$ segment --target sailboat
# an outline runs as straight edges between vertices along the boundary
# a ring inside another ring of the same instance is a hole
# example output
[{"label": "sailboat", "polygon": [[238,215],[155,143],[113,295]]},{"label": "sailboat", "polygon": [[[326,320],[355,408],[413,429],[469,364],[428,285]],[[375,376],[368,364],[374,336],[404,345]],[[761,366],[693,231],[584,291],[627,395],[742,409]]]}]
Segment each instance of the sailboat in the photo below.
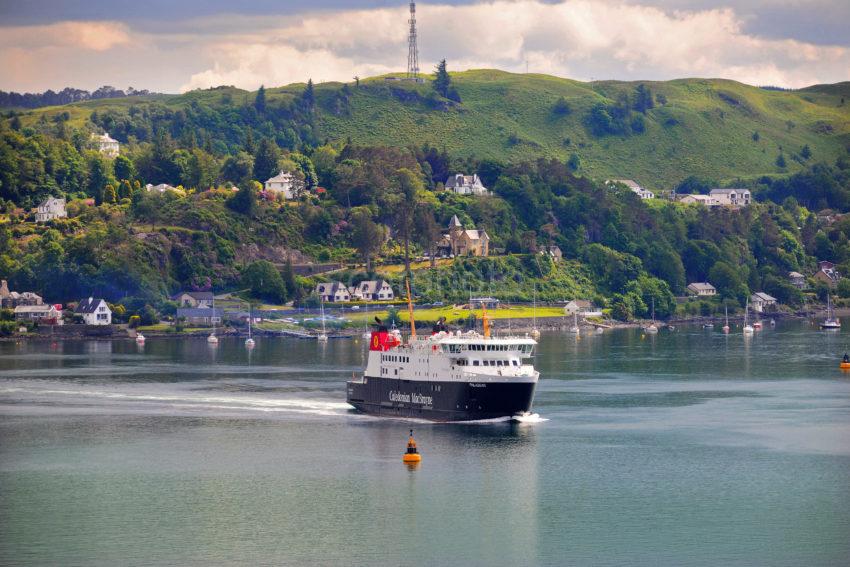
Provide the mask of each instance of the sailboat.
[{"label": "sailboat", "polygon": [[577,314],[577,310],[575,313],[574,311],[574,322],[573,326],[570,327],[569,332],[572,334],[576,334],[576,335],[580,334],[580,328],[578,324]]},{"label": "sailboat", "polygon": [[318,342],[328,342],[328,336],[326,333],[325,317],[324,306],[324,301],[322,296],[321,301],[321,318],[322,332],[317,337]]},{"label": "sailboat", "polygon": [[655,321],[654,298],[652,298],[652,309],[651,313],[652,321],[649,325],[644,328],[645,333],[654,334],[658,332],[658,328]]},{"label": "sailboat", "polygon": [[829,330],[841,329],[841,324],[839,319],[835,317],[833,311],[831,303],[831,297],[828,293],[827,300],[827,317],[820,325],[822,329]]},{"label": "sailboat", "polygon": [[531,337],[536,340],[540,337],[540,332],[537,327],[536,318],[536,284],[534,288],[533,303],[533,327],[530,333]]},{"label": "sailboat", "polygon": [[728,317],[728,306],[725,306],[725,323],[723,327],[722,326],[722,331],[727,334],[730,332],[730,329]]},{"label": "sailboat", "polygon": [[749,301],[747,297],[745,308],[745,312],[743,332],[746,335],[750,335],[754,333],[754,327],[749,324],[748,319],[748,307]]},{"label": "sailboat", "polygon": [[255,347],[255,341],[252,337],[252,321],[253,317],[252,306],[249,306],[248,331],[248,337],[245,341],[246,348],[251,349]]},{"label": "sailboat", "polygon": [[207,339],[208,344],[213,345],[217,345],[219,341],[215,333],[215,301],[213,295],[212,306],[212,310],[211,319],[213,327],[212,332]]}]

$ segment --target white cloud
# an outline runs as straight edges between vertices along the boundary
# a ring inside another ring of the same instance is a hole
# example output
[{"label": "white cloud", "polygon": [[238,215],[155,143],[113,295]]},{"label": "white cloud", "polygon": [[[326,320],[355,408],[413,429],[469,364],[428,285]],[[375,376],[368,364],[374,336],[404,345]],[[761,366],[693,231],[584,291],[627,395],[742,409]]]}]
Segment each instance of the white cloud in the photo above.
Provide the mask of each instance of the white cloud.
[{"label": "white cloud", "polygon": [[[667,10],[635,0],[568,0],[553,3],[535,0],[497,0],[486,3],[459,6],[420,4],[418,8],[421,70],[431,71],[439,59],[447,58],[451,70],[494,67],[514,71],[530,70],[583,80],[604,78],[661,80],[682,77],[724,77],[754,84],[776,84],[795,87],[816,83],[850,80],[850,46],[817,45],[797,40],[760,37],[747,32],[747,18],[730,8]],[[69,80],[70,69],[89,86],[117,82],[114,73],[136,86],[172,91],[231,84],[247,89],[305,81],[349,80],[353,77],[403,71],[406,63],[406,6],[395,8],[327,11],[274,17],[224,15],[159,26],[156,32],[140,33],[120,23],[67,22],[34,28],[0,27],[0,87],[54,88],[82,82]]]},{"label": "white cloud", "polygon": [[[753,84],[778,84],[797,87],[818,82],[831,82],[850,79],[850,48],[838,46],[821,46],[788,39],[767,39],[746,34],[743,19],[730,8],[671,12],[655,7],[604,1],[572,0],[552,4],[530,0],[504,1],[462,6],[420,5],[418,13],[422,70],[430,70],[439,59],[446,56],[452,69],[496,67],[519,71],[525,68],[526,58],[532,71],[579,78],[667,79],[686,76],[725,77]],[[364,76],[375,72],[402,71],[406,60],[405,9],[399,8],[319,13],[272,23],[244,44],[227,45],[227,53],[215,56],[215,66],[192,76],[183,89],[234,83],[247,88],[306,80],[310,76],[327,80],[349,80],[355,73]]]}]

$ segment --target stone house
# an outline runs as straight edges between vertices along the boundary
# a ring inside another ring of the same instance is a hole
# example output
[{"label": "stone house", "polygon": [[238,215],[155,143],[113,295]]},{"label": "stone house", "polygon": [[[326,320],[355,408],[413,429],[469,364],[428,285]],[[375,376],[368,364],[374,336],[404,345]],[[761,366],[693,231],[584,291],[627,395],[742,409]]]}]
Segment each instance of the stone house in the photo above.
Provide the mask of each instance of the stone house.
[{"label": "stone house", "polygon": [[804,275],[795,271],[793,271],[788,274],[789,283],[793,286],[799,290],[805,290],[808,286],[806,279]]},{"label": "stone house", "polygon": [[205,326],[210,326],[222,323],[223,313],[222,309],[207,307],[183,307],[176,310],[176,318],[184,320],[188,325]]},{"label": "stone house", "polygon": [[212,308],[214,296],[212,292],[190,292],[182,291],[171,297],[172,301],[177,302],[180,307],[199,308]]},{"label": "stone house", "polygon": [[33,306],[42,305],[43,301],[42,297],[32,292],[24,292],[20,293],[9,290],[7,280],[0,280],[0,307],[12,309],[18,306]]},{"label": "stone house", "polygon": [[841,277],[839,273],[835,268],[835,266],[832,262],[826,261],[818,261],[819,270],[814,275],[815,279],[826,284],[831,288],[837,287],[836,286]]},{"label": "stone house", "polygon": [[455,214],[448,225],[449,232],[443,235],[437,245],[438,252],[444,256],[488,256],[490,238],[485,230],[467,229],[463,228],[457,216]]}]

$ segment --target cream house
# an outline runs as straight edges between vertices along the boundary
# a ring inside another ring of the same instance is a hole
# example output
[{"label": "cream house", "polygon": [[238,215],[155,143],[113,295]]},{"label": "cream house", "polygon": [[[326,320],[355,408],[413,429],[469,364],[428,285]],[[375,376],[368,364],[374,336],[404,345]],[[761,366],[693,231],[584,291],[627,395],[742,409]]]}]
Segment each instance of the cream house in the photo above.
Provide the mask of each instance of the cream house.
[{"label": "cream house", "polygon": [[451,220],[448,227],[449,232],[443,235],[438,243],[437,248],[443,256],[489,256],[489,244],[490,238],[484,229],[464,229],[456,215],[454,215]]},{"label": "cream house", "polygon": [[452,174],[447,180],[445,184],[445,188],[457,194],[466,195],[486,195],[490,193],[483,184],[477,174],[470,175],[458,174]]},{"label": "cream house", "polygon": [[119,155],[120,145],[118,141],[110,137],[108,133],[100,135],[92,133],[91,137],[92,143],[99,152],[111,158],[115,158]]},{"label": "cream house", "polygon": [[48,222],[58,218],[67,218],[66,201],[64,198],[55,198],[48,196],[38,207],[36,213],[36,222],[41,223]]},{"label": "cream house", "polygon": [[279,174],[265,181],[264,186],[265,191],[270,193],[283,194],[285,199],[292,199],[297,196],[301,189],[302,182],[291,173],[285,172],[280,172]]},{"label": "cream house", "polygon": [[749,190],[745,189],[739,189],[729,188],[725,189],[721,188],[711,189],[709,194],[716,202],[718,205],[725,206],[748,206],[751,202],[751,194]]}]

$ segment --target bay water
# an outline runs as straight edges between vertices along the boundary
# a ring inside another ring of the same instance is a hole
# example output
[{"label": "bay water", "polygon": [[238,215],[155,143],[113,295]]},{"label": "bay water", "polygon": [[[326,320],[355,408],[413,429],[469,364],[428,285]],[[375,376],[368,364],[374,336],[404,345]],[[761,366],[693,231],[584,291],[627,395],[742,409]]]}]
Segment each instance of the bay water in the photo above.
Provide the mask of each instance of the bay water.
[{"label": "bay water", "polygon": [[[333,340],[326,344],[282,338],[258,338],[255,350],[247,352],[241,339],[223,337],[218,348],[201,339],[151,338],[141,347],[129,341],[0,342],[0,565],[850,565],[850,376],[838,370],[839,358],[850,346],[850,333],[824,333],[806,321],[781,321],[751,337],[688,326],[650,336],[632,328],[576,337],[555,333],[543,334],[534,362],[542,374],[534,404],[538,417],[519,423],[440,424],[370,417],[353,412],[345,403],[344,381],[366,364],[366,340]],[[419,467],[409,470],[401,461],[410,427],[424,457]]]}]

